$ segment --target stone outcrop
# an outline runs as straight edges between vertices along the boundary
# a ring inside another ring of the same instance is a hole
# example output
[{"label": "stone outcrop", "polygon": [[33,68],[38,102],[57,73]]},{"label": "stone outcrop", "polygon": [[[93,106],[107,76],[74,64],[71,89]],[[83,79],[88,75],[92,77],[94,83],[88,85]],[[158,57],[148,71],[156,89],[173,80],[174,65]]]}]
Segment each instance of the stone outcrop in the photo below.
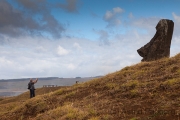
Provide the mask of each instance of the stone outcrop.
[{"label": "stone outcrop", "polygon": [[156,33],[152,39],[150,40],[151,41],[139,49],[137,51],[140,56],[144,58],[140,61],[151,61],[159,59],[166,57],[169,57],[170,55],[170,48],[172,36],[173,35],[174,23],[172,20],[165,19],[161,19],[158,23],[156,27]]}]

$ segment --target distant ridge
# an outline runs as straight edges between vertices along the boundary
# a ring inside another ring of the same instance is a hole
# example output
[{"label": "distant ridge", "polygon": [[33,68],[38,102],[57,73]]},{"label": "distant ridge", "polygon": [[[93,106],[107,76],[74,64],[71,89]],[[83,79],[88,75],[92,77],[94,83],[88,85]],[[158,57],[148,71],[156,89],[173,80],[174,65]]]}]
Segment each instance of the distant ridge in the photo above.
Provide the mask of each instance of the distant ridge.
[{"label": "distant ridge", "polygon": [[[0,96],[15,96],[20,94],[28,90],[27,87],[28,81],[29,83],[30,78],[22,78],[20,79],[14,79],[0,80]],[[39,79],[39,80],[35,86],[36,88],[40,88],[46,86],[70,86],[76,83],[79,83],[84,82],[90,80],[94,78],[97,78],[95,77],[84,77],[80,78],[82,77],[70,78],[66,78],[50,77],[42,77],[37,79]],[[34,79],[36,78],[31,78]]]},{"label": "distant ridge", "polygon": [[[77,78],[75,79],[84,78],[98,78],[103,76],[96,76],[94,77],[80,77],[70,78],[72,77],[67,78],[59,77],[61,78],[57,77],[38,77],[39,80],[44,80],[57,79],[73,79]],[[0,79],[0,83],[2,81],[20,81],[29,80],[32,78],[18,78],[16,79]],[[35,79],[37,78],[33,78],[31,79]]]},{"label": "distant ridge", "polygon": [[[15,81],[13,80],[19,81],[30,80],[30,78],[18,78],[16,79],[0,79],[0,81],[5,81],[3,80],[11,81]],[[55,79],[59,77],[41,77],[37,79],[42,80],[46,80],[49,79],[47,80],[51,79]],[[31,79],[35,79],[37,78],[33,78]]]}]

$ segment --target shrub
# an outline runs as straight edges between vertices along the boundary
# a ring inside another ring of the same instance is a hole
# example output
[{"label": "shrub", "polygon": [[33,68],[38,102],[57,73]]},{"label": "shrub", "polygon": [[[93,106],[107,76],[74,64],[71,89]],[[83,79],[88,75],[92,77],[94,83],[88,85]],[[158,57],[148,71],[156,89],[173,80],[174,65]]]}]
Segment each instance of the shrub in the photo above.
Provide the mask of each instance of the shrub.
[{"label": "shrub", "polygon": [[65,92],[63,91],[65,90],[61,89],[56,91],[53,93],[56,95],[61,95]]}]

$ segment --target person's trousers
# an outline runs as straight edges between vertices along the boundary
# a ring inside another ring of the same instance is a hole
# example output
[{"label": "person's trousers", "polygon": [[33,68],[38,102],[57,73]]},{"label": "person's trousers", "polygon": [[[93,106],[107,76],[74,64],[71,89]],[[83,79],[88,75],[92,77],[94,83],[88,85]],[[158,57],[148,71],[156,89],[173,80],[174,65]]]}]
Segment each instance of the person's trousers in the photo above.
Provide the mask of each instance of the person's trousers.
[{"label": "person's trousers", "polygon": [[35,97],[35,90],[34,89],[30,89],[30,98]]}]

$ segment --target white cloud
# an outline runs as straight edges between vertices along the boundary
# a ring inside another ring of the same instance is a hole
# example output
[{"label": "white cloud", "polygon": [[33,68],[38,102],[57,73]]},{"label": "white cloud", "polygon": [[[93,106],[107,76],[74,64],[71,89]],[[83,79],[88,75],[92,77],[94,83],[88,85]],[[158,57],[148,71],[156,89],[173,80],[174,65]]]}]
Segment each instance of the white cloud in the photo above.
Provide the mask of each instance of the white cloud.
[{"label": "white cloud", "polygon": [[113,18],[114,14],[110,11],[107,11],[105,15],[104,16],[105,20],[109,20]]},{"label": "white cloud", "polygon": [[79,45],[80,44],[75,42],[73,45],[76,49],[80,50],[81,48],[81,46]]},{"label": "white cloud", "polygon": [[174,19],[174,31],[173,36],[177,37],[178,36],[179,38],[180,34],[179,35],[180,28],[180,16],[177,15],[177,14],[173,12],[172,15]]},{"label": "white cloud", "polygon": [[1,62],[0,67],[4,67],[5,69],[5,67],[13,65],[13,61],[7,59],[3,57],[0,57],[0,64]]},{"label": "white cloud", "polygon": [[120,25],[121,23],[122,22],[118,19],[114,20],[114,22],[115,25]]},{"label": "white cloud", "polygon": [[131,13],[130,12],[128,17],[131,19],[134,18],[133,14]]},{"label": "white cloud", "polygon": [[95,32],[101,37],[99,37],[100,45],[109,45],[110,44],[109,41],[109,35],[107,31],[103,30],[100,30]]},{"label": "white cloud", "polygon": [[173,11],[172,15],[174,19],[173,22],[174,20],[174,30],[172,39],[171,44],[171,56],[173,56],[179,53],[180,53],[180,46],[179,48],[180,42],[180,33],[179,35],[180,27],[180,16],[179,16],[175,13]]},{"label": "white cloud", "polygon": [[71,70],[74,70],[76,68],[74,64],[71,63],[67,65],[67,68]]},{"label": "white cloud", "polygon": [[47,50],[42,46],[37,46],[35,49],[36,52],[46,52]]},{"label": "white cloud", "polygon": [[172,14],[175,21],[179,24],[180,24],[180,16],[177,15],[173,12]]},{"label": "white cloud", "polygon": [[113,7],[113,12],[116,13],[121,13],[125,11],[121,8],[119,7],[118,7],[114,8]]},{"label": "white cloud", "polygon": [[[106,46],[99,46],[99,41],[91,41],[86,39],[72,38],[63,38],[60,40],[53,40],[55,41],[44,39],[43,41],[39,38],[32,38],[28,37],[24,42],[22,37],[21,39],[9,38],[11,44],[0,45],[0,56],[6,56],[0,58],[0,73],[1,79],[14,78],[20,78],[25,76],[28,77],[47,77],[51,76],[64,77],[71,77],[82,76],[80,77],[103,75],[118,70],[127,65],[129,65],[139,60],[135,59],[137,58],[128,57],[129,54],[136,55],[136,49],[130,47],[132,44],[125,46],[132,48],[126,51],[123,44],[118,40],[120,39],[115,39],[115,41],[112,41],[110,45]],[[108,36],[108,33],[105,31],[99,31],[102,36]],[[21,41],[20,44],[15,43],[12,41]],[[57,56],[57,52],[60,56],[62,57]],[[80,48],[80,50],[76,49]],[[21,46],[21,48],[18,47]],[[123,60],[122,58],[123,55]],[[124,63],[126,64],[121,64]]]},{"label": "white cloud", "polygon": [[112,11],[107,10],[109,11],[106,11],[106,12],[103,18],[107,23],[108,21],[108,26],[107,24],[108,27],[117,26],[121,24],[120,16],[122,12],[123,14],[124,10],[123,9],[119,7],[115,7],[115,9],[114,7]]},{"label": "white cloud", "polygon": [[131,27],[140,28],[145,29],[149,31],[149,30],[151,31],[153,31],[151,30],[156,31],[156,28],[155,28],[160,19],[161,19],[163,18],[151,17],[149,18],[142,18],[133,20],[130,24]]},{"label": "white cloud", "polygon": [[60,55],[65,55],[69,54],[69,51],[65,49],[59,45],[57,49],[57,54]]}]

